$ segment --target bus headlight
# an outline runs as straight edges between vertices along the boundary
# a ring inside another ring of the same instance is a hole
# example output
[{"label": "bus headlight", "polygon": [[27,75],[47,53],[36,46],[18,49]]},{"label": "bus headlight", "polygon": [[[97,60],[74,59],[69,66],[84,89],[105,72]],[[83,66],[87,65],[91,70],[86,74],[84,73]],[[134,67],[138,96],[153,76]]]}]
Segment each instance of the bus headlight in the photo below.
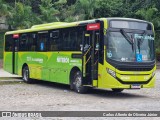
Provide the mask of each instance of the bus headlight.
[{"label": "bus headlight", "polygon": [[116,75],[115,71],[112,70],[108,68],[107,71],[111,76],[116,77]]}]

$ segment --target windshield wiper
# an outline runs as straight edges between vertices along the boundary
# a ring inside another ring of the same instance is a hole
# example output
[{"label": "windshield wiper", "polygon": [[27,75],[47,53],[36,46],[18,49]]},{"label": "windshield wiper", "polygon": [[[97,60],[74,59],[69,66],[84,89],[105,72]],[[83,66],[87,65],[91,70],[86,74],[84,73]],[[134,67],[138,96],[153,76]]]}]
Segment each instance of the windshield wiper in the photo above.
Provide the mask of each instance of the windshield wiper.
[{"label": "windshield wiper", "polygon": [[132,46],[134,44],[132,40],[123,29],[120,29],[121,34],[125,37],[125,38]]},{"label": "windshield wiper", "polygon": [[140,49],[140,47],[142,44],[144,40],[144,36],[146,35],[146,31],[144,31],[143,36],[143,38],[139,39],[137,39],[137,46],[140,54],[141,47]]}]

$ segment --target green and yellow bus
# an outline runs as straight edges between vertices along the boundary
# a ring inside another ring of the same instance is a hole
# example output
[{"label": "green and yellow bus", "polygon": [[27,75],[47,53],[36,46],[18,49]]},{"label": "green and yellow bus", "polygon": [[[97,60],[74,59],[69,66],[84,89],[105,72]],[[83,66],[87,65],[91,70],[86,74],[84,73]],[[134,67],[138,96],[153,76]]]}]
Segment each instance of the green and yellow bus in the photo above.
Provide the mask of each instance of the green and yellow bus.
[{"label": "green and yellow bus", "polygon": [[155,72],[156,68],[155,64],[154,35],[154,27],[152,23],[146,21],[128,18],[98,18],[100,19],[89,20],[69,23],[61,22],[56,22],[45,24],[35,25],[28,29],[6,32],[5,36],[4,51],[4,70],[14,74],[20,75],[26,83],[32,83],[34,79],[67,84],[78,93],[82,93],[86,92],[88,87],[103,89],[107,89],[109,88],[116,92],[120,92],[125,89],[132,89],[149,88],[154,87],[155,81]]}]

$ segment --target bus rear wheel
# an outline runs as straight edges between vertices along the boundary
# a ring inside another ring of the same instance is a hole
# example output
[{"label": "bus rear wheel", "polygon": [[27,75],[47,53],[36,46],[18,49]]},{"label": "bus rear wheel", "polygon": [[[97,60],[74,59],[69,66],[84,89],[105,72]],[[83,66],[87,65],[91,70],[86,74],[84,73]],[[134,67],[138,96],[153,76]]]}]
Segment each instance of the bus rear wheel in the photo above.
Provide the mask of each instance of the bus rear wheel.
[{"label": "bus rear wheel", "polygon": [[124,89],[113,88],[112,91],[115,92],[122,92]]},{"label": "bus rear wheel", "polygon": [[29,74],[29,70],[28,66],[25,66],[22,71],[22,73],[23,81],[30,84],[31,83],[33,83],[33,80],[28,77],[30,77]]},{"label": "bus rear wheel", "polygon": [[80,71],[79,71],[75,73],[73,82],[73,86],[74,90],[78,93],[81,93],[82,94],[87,92],[88,88],[82,85],[82,75]]}]

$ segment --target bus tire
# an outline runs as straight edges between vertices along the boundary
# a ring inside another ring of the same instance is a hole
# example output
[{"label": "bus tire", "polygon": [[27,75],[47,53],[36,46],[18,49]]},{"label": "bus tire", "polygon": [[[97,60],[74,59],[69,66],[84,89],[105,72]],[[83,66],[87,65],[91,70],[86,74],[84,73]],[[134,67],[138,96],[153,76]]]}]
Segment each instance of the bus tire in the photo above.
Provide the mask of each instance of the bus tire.
[{"label": "bus tire", "polygon": [[122,92],[124,89],[117,88],[113,88],[112,91],[118,93],[118,92]]},{"label": "bus tire", "polygon": [[30,84],[34,82],[32,81],[34,80],[30,79],[30,75],[28,66],[24,66],[26,67],[23,67],[22,71],[22,75],[23,81]]},{"label": "bus tire", "polygon": [[82,75],[80,71],[79,71],[75,73],[73,83],[73,87],[74,91],[78,92],[76,93],[81,93],[82,94],[87,92],[88,88],[82,85]]}]

